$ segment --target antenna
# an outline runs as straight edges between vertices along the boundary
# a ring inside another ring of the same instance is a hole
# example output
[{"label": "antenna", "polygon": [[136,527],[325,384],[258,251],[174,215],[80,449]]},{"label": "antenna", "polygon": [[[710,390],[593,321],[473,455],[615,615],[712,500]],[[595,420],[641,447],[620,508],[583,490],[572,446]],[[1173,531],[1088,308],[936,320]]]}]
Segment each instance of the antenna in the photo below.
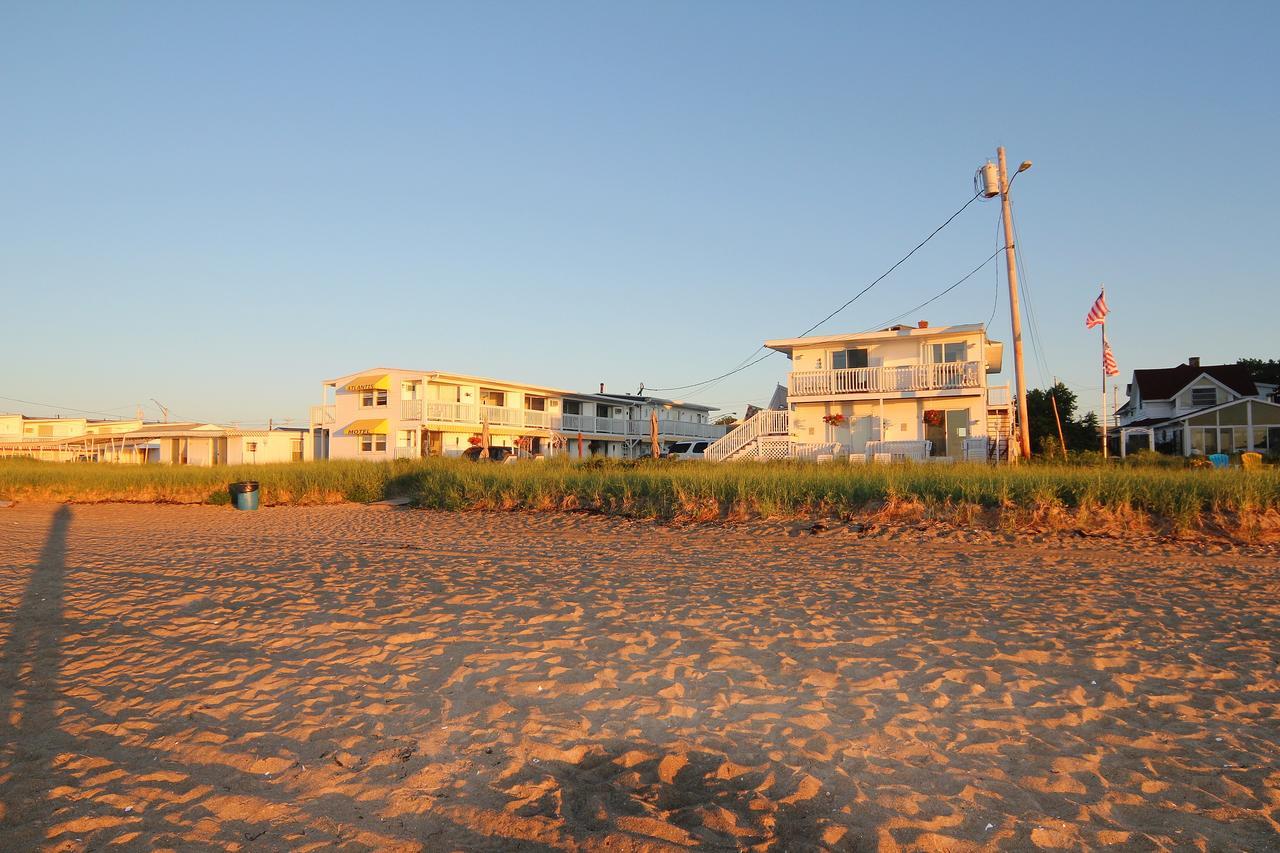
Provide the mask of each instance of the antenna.
[{"label": "antenna", "polygon": [[151,397],[151,401],[157,405],[161,412],[164,424],[169,422],[169,409],[157,400]]}]

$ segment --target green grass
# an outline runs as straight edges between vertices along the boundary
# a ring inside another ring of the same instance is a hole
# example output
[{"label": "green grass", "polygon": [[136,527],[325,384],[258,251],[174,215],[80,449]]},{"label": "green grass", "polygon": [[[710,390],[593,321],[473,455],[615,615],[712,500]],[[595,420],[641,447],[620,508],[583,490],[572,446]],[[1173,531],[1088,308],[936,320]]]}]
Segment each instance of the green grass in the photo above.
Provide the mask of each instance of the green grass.
[{"label": "green grass", "polygon": [[386,463],[336,461],[219,468],[50,463],[0,460],[0,497],[36,500],[226,503],[226,484],[243,479],[259,480],[263,505],[370,501],[391,496],[409,496],[418,507],[440,509],[578,509],[643,518],[688,519],[854,515],[898,504],[941,513],[962,508],[994,510],[997,515],[1098,512],[1142,514],[1185,528],[1200,527],[1206,517],[1228,514],[1243,517],[1280,510],[1280,471],[1208,470],[1161,466],[1087,466],[1044,463],[1018,466],[936,465],[851,466],[844,464],[761,463],[629,462],[594,460],[580,465],[562,461],[500,465],[449,459]]}]

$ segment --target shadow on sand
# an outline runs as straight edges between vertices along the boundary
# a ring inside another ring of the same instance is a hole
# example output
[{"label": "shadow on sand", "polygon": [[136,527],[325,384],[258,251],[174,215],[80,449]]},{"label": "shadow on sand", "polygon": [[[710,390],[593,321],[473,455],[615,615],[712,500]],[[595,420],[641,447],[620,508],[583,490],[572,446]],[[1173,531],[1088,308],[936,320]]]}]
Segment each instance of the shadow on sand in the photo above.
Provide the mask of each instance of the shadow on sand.
[{"label": "shadow on sand", "polygon": [[64,609],[67,534],[73,513],[65,504],[54,513],[47,536],[11,621],[9,634],[0,657],[0,748],[10,755],[11,772],[0,784],[0,832],[12,842],[21,841],[10,833],[19,822],[25,832],[38,831],[51,819],[52,802],[47,794],[59,784],[51,760],[58,753],[48,736],[57,730],[56,707],[65,626]]}]

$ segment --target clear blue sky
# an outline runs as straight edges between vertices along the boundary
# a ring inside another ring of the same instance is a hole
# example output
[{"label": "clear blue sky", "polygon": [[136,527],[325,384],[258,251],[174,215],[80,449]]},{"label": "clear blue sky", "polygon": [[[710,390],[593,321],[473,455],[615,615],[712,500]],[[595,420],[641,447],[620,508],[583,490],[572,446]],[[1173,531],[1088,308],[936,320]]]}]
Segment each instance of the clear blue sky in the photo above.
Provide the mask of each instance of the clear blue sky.
[{"label": "clear blue sky", "polygon": [[[1048,383],[1041,362],[1095,405],[1099,368],[1097,335],[1082,324],[1100,282],[1108,286],[1111,338],[1122,370],[1280,354],[1280,264],[1275,253],[1280,140],[1276,4],[1051,4],[987,5],[806,3],[348,3],[70,4],[9,2],[0,11],[0,338],[0,396],[57,404],[58,409],[0,400],[0,408],[40,413],[74,408],[128,414],[154,396],[181,417],[246,422],[305,417],[323,379],[376,365],[448,370],[582,389],[680,386],[731,369],[766,338],[796,335],[876,277],[969,197],[973,171],[1003,143],[1013,161],[1035,161],[1013,192],[1038,338],[1028,357],[1031,385]],[[998,205],[978,202],[900,270],[819,331],[864,330],[933,296],[995,251]],[[937,324],[988,321],[997,289],[994,264],[916,316]],[[766,398],[788,363],[778,355],[699,395],[730,412]],[[1009,340],[1006,298],[1000,296],[992,336]]]}]

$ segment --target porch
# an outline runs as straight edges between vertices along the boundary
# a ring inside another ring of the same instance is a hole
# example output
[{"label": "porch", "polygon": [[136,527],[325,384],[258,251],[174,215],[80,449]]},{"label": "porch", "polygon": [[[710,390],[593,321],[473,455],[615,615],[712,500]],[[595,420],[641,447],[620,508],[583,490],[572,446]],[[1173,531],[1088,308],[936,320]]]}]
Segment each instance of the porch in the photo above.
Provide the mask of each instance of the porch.
[{"label": "porch", "polygon": [[794,371],[788,374],[788,398],[793,402],[799,399],[831,399],[849,395],[877,395],[924,391],[933,392],[982,388],[984,375],[982,362],[974,361],[914,364],[886,367],[864,367],[820,370]]}]

